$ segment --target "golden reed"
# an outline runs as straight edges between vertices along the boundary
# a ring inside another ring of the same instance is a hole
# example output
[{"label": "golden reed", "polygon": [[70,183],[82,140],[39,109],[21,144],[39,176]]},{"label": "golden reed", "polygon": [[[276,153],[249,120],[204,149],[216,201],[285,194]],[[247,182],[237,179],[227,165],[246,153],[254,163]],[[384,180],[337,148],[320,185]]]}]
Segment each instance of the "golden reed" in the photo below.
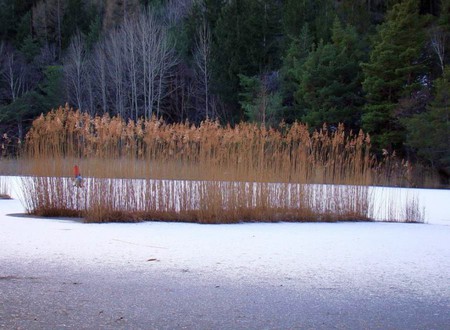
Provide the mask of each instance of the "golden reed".
[{"label": "golden reed", "polygon": [[[342,125],[332,132],[325,126],[320,130],[311,133],[306,125],[298,123],[271,128],[245,123],[234,126],[222,126],[216,121],[204,121],[198,126],[188,123],[168,124],[159,119],[126,121],[119,117],[101,116],[91,117],[87,114],[75,111],[66,106],[50,112],[35,119],[26,139],[24,155],[25,173],[31,176],[23,178],[25,204],[30,214],[82,216],[88,221],[139,221],[143,220],[192,221],[206,223],[224,223],[244,221],[314,221],[367,220],[370,209],[368,186],[375,183],[379,175],[379,166],[370,152],[370,137],[361,131],[357,134],[347,133]],[[73,187],[70,177],[74,164],[78,164],[86,181],[83,188]]]}]

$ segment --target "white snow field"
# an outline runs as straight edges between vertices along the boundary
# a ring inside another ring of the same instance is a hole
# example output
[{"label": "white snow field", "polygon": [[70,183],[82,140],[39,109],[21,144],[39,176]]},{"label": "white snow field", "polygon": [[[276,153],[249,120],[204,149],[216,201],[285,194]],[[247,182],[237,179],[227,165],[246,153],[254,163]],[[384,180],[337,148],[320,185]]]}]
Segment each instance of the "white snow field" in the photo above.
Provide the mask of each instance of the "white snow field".
[{"label": "white snow field", "polygon": [[[0,200],[0,329],[97,329],[101,328],[144,329],[450,329],[450,190],[373,188],[380,204],[385,204],[387,195],[399,201],[406,196],[414,196],[425,210],[425,224],[413,224],[378,222],[300,223],[251,223],[227,225],[208,225],[160,222],[87,224],[72,219],[54,219],[23,216],[24,208],[18,199]],[[375,205],[374,210],[383,214],[384,207]]]}]

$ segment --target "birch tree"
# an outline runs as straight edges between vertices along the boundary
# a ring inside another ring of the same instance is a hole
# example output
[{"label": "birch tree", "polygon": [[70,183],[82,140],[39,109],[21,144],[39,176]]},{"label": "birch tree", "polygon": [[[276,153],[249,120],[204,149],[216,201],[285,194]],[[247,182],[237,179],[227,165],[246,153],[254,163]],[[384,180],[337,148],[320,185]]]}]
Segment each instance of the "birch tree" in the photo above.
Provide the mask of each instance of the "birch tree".
[{"label": "birch tree", "polygon": [[137,26],[130,20],[125,20],[121,33],[123,37],[124,42],[123,47],[123,57],[126,69],[126,73],[128,78],[128,88],[131,88],[129,95],[130,116],[136,120],[139,118],[139,108],[138,85],[138,80],[140,75],[140,69],[139,71],[140,64],[138,60],[138,42],[139,36],[137,32]]},{"label": "birch tree", "polygon": [[203,99],[205,118],[209,119],[211,115],[209,107],[210,103],[209,94],[211,75],[209,66],[211,53],[211,34],[205,18],[202,23],[198,30],[197,37],[197,41],[195,49],[195,53],[194,57],[197,70],[198,81],[202,89],[201,95]]},{"label": "birch tree", "polygon": [[442,28],[438,27],[433,27],[429,33],[430,43],[432,51],[435,53],[438,59],[442,75],[444,74],[445,60],[445,50],[447,39],[447,34]]},{"label": "birch tree", "polygon": [[3,67],[1,71],[3,80],[7,88],[7,97],[12,103],[16,101],[19,97],[27,91],[27,87],[26,74],[27,76],[26,64],[17,53],[13,49],[4,55]]},{"label": "birch tree", "polygon": [[89,63],[91,71],[93,82],[92,86],[94,98],[94,104],[102,111],[102,115],[108,112],[108,94],[107,71],[107,60],[106,56],[105,43],[102,41],[96,44],[96,46],[92,55]]},{"label": "birch tree", "polygon": [[88,59],[82,38],[79,33],[74,37],[69,47],[65,61],[65,70],[67,79],[69,83],[70,101],[82,110],[88,105],[92,110],[96,109],[136,120],[142,116],[149,118],[154,115],[161,116],[165,111],[163,107],[163,101],[171,91],[168,87],[175,66],[178,62],[168,31],[167,24],[151,12],[145,12],[132,19],[125,19],[122,25],[108,33],[102,40],[98,42]]},{"label": "birch tree", "polygon": [[122,42],[120,39],[119,31],[113,31],[108,37],[105,45],[106,49],[106,55],[109,60],[107,65],[108,71],[108,77],[109,81],[112,85],[113,104],[113,108],[116,113],[122,116],[125,116],[125,106],[124,102],[125,96],[123,91],[124,89],[124,74],[125,70],[123,61]]},{"label": "birch tree", "polygon": [[84,110],[85,105],[83,98],[86,74],[85,63],[85,51],[84,42],[80,33],[76,33],[71,42],[65,59],[65,64],[64,68],[69,95],[69,101],[76,106],[77,109]]}]

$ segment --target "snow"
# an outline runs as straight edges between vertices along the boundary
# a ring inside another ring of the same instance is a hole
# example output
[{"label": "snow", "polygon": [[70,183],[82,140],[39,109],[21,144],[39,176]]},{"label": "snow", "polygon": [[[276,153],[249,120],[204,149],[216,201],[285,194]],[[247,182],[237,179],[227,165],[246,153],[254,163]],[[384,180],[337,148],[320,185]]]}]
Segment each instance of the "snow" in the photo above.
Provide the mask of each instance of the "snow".
[{"label": "snow", "polygon": [[[28,269],[21,275],[31,277],[44,272],[92,274],[92,278],[124,279],[137,278],[141,281],[156,274],[169,278],[194,279],[198,283],[227,281],[241,286],[278,287],[282,286],[294,292],[324,292],[325,296],[331,292],[352,292],[377,302],[392,296],[395,301],[409,297],[414,300],[430,302],[428,307],[449,306],[450,295],[450,190],[373,188],[375,200],[382,204],[414,196],[425,210],[426,224],[414,224],[379,222],[299,223],[247,223],[227,225],[210,225],[158,222],[87,224],[75,219],[61,219],[26,216],[16,190],[12,192],[13,200],[0,200],[0,278],[16,277],[22,269]],[[375,205],[375,212],[382,212],[383,207]],[[446,323],[449,317],[440,316]]]},{"label": "snow", "polygon": [[[131,223],[87,224],[71,219],[53,219],[24,216],[24,208],[18,199],[0,201],[0,260],[14,259],[50,261],[59,264],[84,265],[89,268],[112,268],[153,263],[158,267],[196,269],[202,272],[220,273],[227,276],[236,277],[247,275],[252,277],[291,276],[300,270],[298,260],[303,262],[302,276],[327,276],[325,269],[330,269],[345,277],[359,279],[358,273],[364,274],[375,269],[381,277],[392,268],[401,272],[402,265],[411,264],[418,275],[424,268],[436,275],[445,274],[449,277],[450,265],[450,190],[440,190],[379,188],[375,193],[384,196],[395,194],[401,197],[414,195],[425,209],[426,224],[374,223],[262,223],[227,225],[208,225],[155,222]],[[12,196],[17,198],[18,191],[13,189]],[[422,280],[427,281],[426,275]]]},{"label": "snow", "polygon": [[255,278],[292,277],[301,274],[301,279],[306,281],[311,277],[325,280],[331,277],[338,282],[368,281],[368,277],[377,282],[385,280],[386,275],[402,278],[407,282],[412,277],[423,284],[421,290],[430,295],[450,294],[448,286],[442,293],[442,287],[430,281],[430,276],[450,279],[450,226],[388,223],[297,223],[210,225],[147,222],[134,224],[130,223],[90,224],[69,220],[24,217],[17,214],[24,211],[18,200],[2,200],[0,214],[0,231],[1,239],[0,260],[28,263],[41,262],[70,267],[79,267],[110,270],[127,268],[137,271],[151,263],[160,268],[193,270],[204,275],[218,274],[233,278]]}]

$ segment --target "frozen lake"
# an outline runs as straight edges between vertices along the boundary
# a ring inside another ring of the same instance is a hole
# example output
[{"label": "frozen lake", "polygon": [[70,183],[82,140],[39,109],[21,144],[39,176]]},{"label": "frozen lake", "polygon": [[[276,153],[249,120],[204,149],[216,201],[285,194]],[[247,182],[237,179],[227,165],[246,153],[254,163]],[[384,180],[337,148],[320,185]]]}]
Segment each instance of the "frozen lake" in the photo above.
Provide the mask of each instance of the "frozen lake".
[{"label": "frozen lake", "polygon": [[[414,190],[425,210],[427,224],[410,224],[377,222],[357,223],[254,223],[227,225],[206,225],[162,222],[87,224],[72,220],[23,217],[24,208],[18,200],[0,200],[0,328],[34,328],[215,329],[359,329],[363,328],[378,329],[444,329],[450,327],[450,232],[449,191],[429,190]],[[393,189],[383,188],[385,192],[394,193]]]}]

